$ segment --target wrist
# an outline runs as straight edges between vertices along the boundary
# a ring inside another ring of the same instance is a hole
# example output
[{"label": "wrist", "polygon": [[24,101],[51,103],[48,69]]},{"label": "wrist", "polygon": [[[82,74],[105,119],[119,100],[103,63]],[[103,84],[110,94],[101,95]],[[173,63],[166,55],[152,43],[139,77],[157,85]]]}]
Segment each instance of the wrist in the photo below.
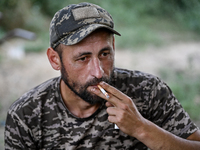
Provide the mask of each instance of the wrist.
[{"label": "wrist", "polygon": [[137,133],[137,137],[136,138],[147,146],[152,149],[159,149],[159,150],[163,149],[163,148],[165,144],[165,140],[163,139],[167,139],[165,132],[167,131],[165,131],[150,121],[145,119],[143,123],[142,128],[141,126]]},{"label": "wrist", "polygon": [[149,136],[149,131],[148,131],[150,127],[150,124],[148,120],[144,119],[140,125],[138,125],[138,127],[134,133],[134,137],[141,141],[142,141],[148,138]]}]

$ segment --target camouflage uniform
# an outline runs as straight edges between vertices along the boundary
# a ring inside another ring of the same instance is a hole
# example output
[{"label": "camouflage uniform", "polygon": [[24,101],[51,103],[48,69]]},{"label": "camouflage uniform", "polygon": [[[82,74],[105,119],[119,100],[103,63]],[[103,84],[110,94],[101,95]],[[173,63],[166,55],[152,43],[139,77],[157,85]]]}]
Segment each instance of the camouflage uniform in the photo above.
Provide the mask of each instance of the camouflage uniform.
[{"label": "camouflage uniform", "polygon": [[[93,114],[87,118],[78,118],[69,112],[64,103],[60,94],[60,76],[47,81],[29,91],[16,101],[10,108],[8,112],[5,130],[5,149],[35,149],[39,150],[62,149],[70,150],[75,149],[81,150],[83,149],[94,150],[127,149],[144,150],[148,148],[135,138],[123,133],[120,129],[114,129],[114,125],[107,120],[108,115],[106,109],[105,103]],[[131,97],[142,116],[164,129],[180,137],[186,138],[199,129],[191,121],[188,115],[174,96],[168,86],[157,77],[137,71],[132,71],[115,68],[111,84],[118,89],[130,97]]]}]

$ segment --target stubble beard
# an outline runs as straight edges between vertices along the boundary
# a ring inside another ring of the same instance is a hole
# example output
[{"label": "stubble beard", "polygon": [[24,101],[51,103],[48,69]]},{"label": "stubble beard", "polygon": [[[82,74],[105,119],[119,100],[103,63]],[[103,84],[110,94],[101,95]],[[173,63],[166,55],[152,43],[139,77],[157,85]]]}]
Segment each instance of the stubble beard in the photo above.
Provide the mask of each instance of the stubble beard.
[{"label": "stubble beard", "polygon": [[83,85],[79,84],[78,82],[72,81],[69,79],[69,76],[62,62],[61,63],[61,78],[64,82],[69,88],[72,91],[78,96],[86,102],[92,105],[98,104],[102,104],[105,100],[98,96],[89,92],[88,90],[87,92],[87,88],[90,86],[94,86],[101,82],[102,81],[109,83],[111,82],[111,77],[113,72],[113,68],[112,71],[112,72],[110,76],[108,77],[103,77],[99,79],[97,78],[95,78],[90,81],[89,81]]}]

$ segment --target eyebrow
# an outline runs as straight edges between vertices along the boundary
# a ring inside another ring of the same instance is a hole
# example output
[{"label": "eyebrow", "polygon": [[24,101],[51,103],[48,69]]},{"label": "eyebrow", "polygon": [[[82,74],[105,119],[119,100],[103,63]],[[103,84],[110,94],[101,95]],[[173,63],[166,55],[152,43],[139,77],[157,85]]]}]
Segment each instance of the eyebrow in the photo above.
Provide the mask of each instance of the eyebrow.
[{"label": "eyebrow", "polygon": [[103,47],[105,48],[101,49],[99,53],[103,52],[103,51],[107,50],[111,51],[113,49],[109,46],[106,46],[108,47]]},{"label": "eyebrow", "polygon": [[[80,52],[75,56],[74,57],[74,58],[78,58],[86,55],[91,55],[93,53],[91,52]],[[109,46],[103,48],[98,52],[101,53],[106,50],[112,51],[110,50],[113,49]]]},{"label": "eyebrow", "polygon": [[93,53],[89,52],[79,52],[78,54],[74,56],[74,59],[76,59],[83,56],[87,55],[91,55]]}]

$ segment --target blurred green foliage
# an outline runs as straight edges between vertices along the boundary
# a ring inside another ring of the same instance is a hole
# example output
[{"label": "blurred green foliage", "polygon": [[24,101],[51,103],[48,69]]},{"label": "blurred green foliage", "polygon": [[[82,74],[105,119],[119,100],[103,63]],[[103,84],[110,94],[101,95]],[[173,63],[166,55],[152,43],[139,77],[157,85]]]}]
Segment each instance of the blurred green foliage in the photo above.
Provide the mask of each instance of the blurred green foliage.
[{"label": "blurred green foliage", "polygon": [[159,74],[162,79],[166,81],[172,90],[177,99],[180,101],[184,109],[188,112],[192,119],[196,120],[200,120],[200,115],[199,117],[200,112],[200,108],[199,110],[200,104],[200,92],[199,94],[200,88],[200,74],[196,72],[192,65],[191,67],[184,69],[186,70],[175,70],[169,67],[167,68],[161,69]]},{"label": "blurred green foliage", "polygon": [[[178,33],[188,30],[195,32],[198,36],[200,32],[200,0],[170,0],[166,1],[162,0],[115,0],[116,1],[110,0],[103,1],[97,0],[87,0],[90,2],[97,4],[101,6],[110,12],[114,19],[115,23],[116,29],[122,34],[123,38],[117,38],[117,45],[122,48],[126,48],[135,47],[147,44],[160,45],[169,41],[173,41],[179,38],[190,38],[194,39],[198,37],[192,35],[188,37]],[[57,1],[53,0],[0,0],[0,9],[3,13],[3,18],[0,22],[0,30],[2,29],[6,31],[17,27],[26,29],[38,33],[39,37],[44,32],[48,32],[49,24],[50,20],[56,11],[69,4],[76,3],[85,2],[82,0],[61,0]],[[179,36],[174,39],[170,35],[170,38],[166,38],[169,32],[173,33],[173,34]]]},{"label": "blurred green foliage", "polygon": [[[114,17],[117,23],[124,25],[131,24],[138,20],[138,18],[148,16],[158,16],[162,18],[170,18],[178,21],[185,26],[193,30],[200,32],[200,16],[199,18],[200,13],[199,9],[200,9],[200,0],[170,0],[166,1],[162,0],[132,0],[134,1],[128,0],[114,0],[116,1],[110,0],[105,1],[93,0],[87,0],[90,2],[97,4],[101,6],[110,12]],[[34,9],[35,11],[39,11],[46,15],[52,17],[55,12],[65,6],[69,4],[83,2],[82,0],[61,0],[57,1],[53,0],[0,0],[0,10],[4,13],[6,20],[15,22],[16,26],[21,25],[25,22],[26,15],[30,15],[30,10]],[[12,23],[8,23],[8,29],[14,25]]]}]

